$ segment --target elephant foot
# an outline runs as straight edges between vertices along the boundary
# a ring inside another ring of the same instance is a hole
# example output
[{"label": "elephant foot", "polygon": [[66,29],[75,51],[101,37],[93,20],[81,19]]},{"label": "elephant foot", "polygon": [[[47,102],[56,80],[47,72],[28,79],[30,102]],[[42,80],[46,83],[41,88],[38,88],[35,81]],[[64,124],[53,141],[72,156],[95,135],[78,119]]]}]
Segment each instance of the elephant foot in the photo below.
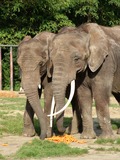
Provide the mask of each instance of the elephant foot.
[{"label": "elephant foot", "polygon": [[120,134],[120,128],[117,130],[117,134]]},{"label": "elephant foot", "polygon": [[80,134],[80,139],[95,139],[96,137],[96,135],[94,131],[90,132],[91,131],[83,131],[81,135]]},{"label": "elephant foot", "polygon": [[43,140],[46,138],[47,138],[47,134],[40,134],[40,139]]},{"label": "elephant foot", "polygon": [[36,135],[35,129],[31,128],[24,128],[22,135],[26,137],[32,137]]},{"label": "elephant foot", "polygon": [[66,128],[64,127],[58,127],[58,131],[60,135],[61,133],[61,136],[64,132],[65,134]]},{"label": "elephant foot", "polygon": [[51,127],[50,126],[47,130],[47,138],[52,137],[53,136],[53,132]]},{"label": "elephant foot", "polygon": [[72,127],[71,123],[66,129],[66,133],[69,134],[75,134],[79,133],[79,131],[78,127],[74,126],[76,127]]},{"label": "elephant foot", "polygon": [[102,132],[102,134],[98,137],[101,138],[105,138],[103,139],[111,138],[115,138],[115,134],[114,136],[113,132]]}]

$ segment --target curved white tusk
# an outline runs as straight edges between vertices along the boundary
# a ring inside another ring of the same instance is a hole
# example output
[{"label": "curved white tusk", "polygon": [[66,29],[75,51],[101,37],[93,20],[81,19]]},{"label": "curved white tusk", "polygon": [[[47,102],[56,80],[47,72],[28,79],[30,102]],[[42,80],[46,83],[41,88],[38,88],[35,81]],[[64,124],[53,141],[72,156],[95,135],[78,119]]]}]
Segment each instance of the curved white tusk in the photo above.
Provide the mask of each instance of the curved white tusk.
[{"label": "curved white tusk", "polygon": [[75,81],[74,79],[71,83],[71,89],[69,98],[67,102],[63,108],[57,112],[53,113],[55,114],[49,115],[47,116],[54,116],[64,111],[68,106],[72,100],[73,96],[74,96],[75,88]]},{"label": "curved white tusk", "polygon": [[54,96],[53,95],[51,107],[50,118],[50,127],[52,127],[53,119],[53,115],[55,104]]},{"label": "curved white tusk", "polygon": [[39,83],[38,88],[41,89],[41,84],[40,85]]}]

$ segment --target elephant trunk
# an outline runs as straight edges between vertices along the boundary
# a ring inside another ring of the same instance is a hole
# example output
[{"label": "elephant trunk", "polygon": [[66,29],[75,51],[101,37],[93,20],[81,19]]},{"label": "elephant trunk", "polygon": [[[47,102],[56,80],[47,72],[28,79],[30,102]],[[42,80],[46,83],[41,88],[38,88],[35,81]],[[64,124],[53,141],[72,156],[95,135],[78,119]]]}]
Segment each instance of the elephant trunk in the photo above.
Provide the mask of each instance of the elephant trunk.
[{"label": "elephant trunk", "polygon": [[[61,64],[59,60],[59,62],[58,65],[54,67],[54,70],[52,82],[53,94],[55,99],[56,107],[56,111],[59,111],[65,104],[65,94],[68,83],[66,82],[68,81],[67,76],[65,79],[65,75],[66,76],[64,72],[63,73],[60,71],[64,71],[64,65]],[[63,111],[62,113],[61,113],[57,115],[56,116],[56,124],[59,132],[63,133],[64,131],[65,133],[65,128],[63,127],[64,113]]]},{"label": "elephant trunk", "polygon": [[30,76],[28,81],[27,79],[26,81],[26,77],[28,78],[27,76],[25,77],[22,76],[22,80],[23,84],[22,82],[23,88],[24,90],[27,98],[34,111],[36,114],[40,124],[41,131],[40,138],[43,139],[46,137],[47,129],[46,118],[43,111],[41,106],[40,103],[38,89],[38,82],[37,84],[31,80],[30,81]]}]

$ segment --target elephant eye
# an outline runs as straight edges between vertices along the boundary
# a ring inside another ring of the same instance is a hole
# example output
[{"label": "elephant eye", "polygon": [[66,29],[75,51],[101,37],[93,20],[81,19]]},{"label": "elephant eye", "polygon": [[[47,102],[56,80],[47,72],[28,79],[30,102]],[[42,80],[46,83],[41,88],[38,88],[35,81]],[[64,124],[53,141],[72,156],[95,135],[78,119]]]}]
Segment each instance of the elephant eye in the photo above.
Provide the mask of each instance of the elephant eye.
[{"label": "elephant eye", "polygon": [[39,66],[43,66],[43,62],[41,62],[43,61],[39,62]]},{"label": "elephant eye", "polygon": [[79,56],[75,56],[74,59],[74,61],[77,61],[81,58]]}]

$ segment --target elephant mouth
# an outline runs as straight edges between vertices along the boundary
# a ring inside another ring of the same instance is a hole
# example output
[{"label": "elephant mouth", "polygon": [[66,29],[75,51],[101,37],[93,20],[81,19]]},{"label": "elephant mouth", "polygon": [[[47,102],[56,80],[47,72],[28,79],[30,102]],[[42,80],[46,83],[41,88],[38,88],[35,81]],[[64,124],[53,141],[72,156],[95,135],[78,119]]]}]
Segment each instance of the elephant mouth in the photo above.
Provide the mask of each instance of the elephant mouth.
[{"label": "elephant mouth", "polygon": [[54,113],[52,112],[54,112],[55,102],[54,95],[52,99],[51,110],[50,115],[48,115],[50,118],[50,127],[52,127],[53,117],[54,116],[61,113],[62,112],[68,107],[71,102],[74,95],[75,89],[75,81],[74,79],[71,83],[71,86],[70,95],[66,104],[58,111]]}]

